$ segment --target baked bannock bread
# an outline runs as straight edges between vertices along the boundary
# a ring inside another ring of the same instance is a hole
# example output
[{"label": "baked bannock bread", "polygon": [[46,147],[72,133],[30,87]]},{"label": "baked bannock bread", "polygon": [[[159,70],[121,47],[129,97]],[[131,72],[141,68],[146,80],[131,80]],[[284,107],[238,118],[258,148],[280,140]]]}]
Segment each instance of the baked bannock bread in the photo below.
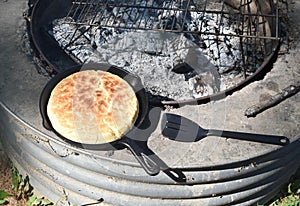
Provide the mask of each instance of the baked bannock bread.
[{"label": "baked bannock bread", "polygon": [[83,70],[85,71],[76,72],[60,81],[52,91],[47,106],[47,114],[54,130],[67,139],[77,142],[87,144],[100,144],[113,142],[119,139],[132,128],[137,117],[139,109],[138,100],[132,87],[124,80],[118,76],[105,71],[95,70]]}]

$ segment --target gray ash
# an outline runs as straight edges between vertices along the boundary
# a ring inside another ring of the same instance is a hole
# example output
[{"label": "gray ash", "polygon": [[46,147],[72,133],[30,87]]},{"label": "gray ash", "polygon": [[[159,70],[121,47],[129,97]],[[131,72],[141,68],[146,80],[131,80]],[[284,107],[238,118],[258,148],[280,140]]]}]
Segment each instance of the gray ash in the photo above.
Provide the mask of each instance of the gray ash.
[{"label": "gray ash", "polygon": [[[60,45],[77,58],[83,63],[92,62],[109,63],[109,64],[121,67],[139,76],[148,91],[152,94],[179,100],[194,98],[210,95],[228,88],[232,86],[236,81],[240,81],[241,75],[237,75],[237,79],[232,79],[231,70],[237,72],[236,68],[240,68],[241,56],[239,38],[235,37],[210,35],[203,34],[200,36],[184,33],[177,33],[149,30],[134,30],[118,28],[100,27],[93,27],[83,34],[80,30],[84,31],[88,29],[88,26],[82,26],[78,29],[75,25],[65,22],[70,22],[75,21],[69,17],[54,20],[51,33]],[[214,33],[217,29],[224,34],[235,34],[234,26],[229,22],[223,14],[222,24],[220,24],[221,18],[219,15],[194,11],[189,13],[185,25],[188,30]],[[137,10],[134,14],[131,9],[129,13],[125,8],[114,8],[112,11],[108,9],[100,11],[106,13],[113,12],[117,18],[113,20],[121,23],[130,21],[133,24],[141,24],[145,26],[150,25],[156,28],[168,27],[168,24],[175,24],[169,18],[170,14],[166,14],[161,11],[154,11],[145,15],[151,15],[146,18],[142,15],[142,11]],[[185,73],[178,73],[174,72],[173,68],[181,64],[190,66],[194,71]],[[176,15],[176,24],[182,25],[183,18],[182,13],[178,12],[172,15]],[[74,43],[69,45],[69,42],[73,39],[77,39]],[[177,7],[174,1],[172,7]],[[140,1],[140,5],[146,2]]]}]

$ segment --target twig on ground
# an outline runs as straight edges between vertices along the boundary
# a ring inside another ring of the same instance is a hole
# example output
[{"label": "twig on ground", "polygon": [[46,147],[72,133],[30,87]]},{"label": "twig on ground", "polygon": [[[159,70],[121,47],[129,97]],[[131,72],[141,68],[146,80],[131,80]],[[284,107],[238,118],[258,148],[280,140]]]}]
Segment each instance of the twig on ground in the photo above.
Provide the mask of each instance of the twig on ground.
[{"label": "twig on ground", "polygon": [[291,85],[284,89],[279,93],[269,98],[268,100],[261,102],[246,109],[245,114],[245,116],[250,117],[254,117],[258,114],[264,111],[269,108],[274,106],[278,104],[289,97],[293,96],[294,95],[300,91],[300,83],[299,83],[295,85]]}]

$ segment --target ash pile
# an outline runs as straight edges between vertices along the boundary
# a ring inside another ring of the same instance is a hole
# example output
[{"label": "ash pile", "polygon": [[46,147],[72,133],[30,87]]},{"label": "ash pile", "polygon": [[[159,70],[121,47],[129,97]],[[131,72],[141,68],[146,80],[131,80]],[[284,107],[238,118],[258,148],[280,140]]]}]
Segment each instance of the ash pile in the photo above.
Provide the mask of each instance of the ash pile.
[{"label": "ash pile", "polygon": [[[224,2],[217,1],[209,5],[215,9],[223,12],[213,12],[199,11],[196,4],[190,2],[187,6],[185,1],[176,1],[143,0],[134,2],[134,6],[127,6],[120,4],[116,6],[107,4],[96,12],[86,13],[84,19],[90,19],[90,24],[76,24],[75,15],[71,15],[52,21],[52,27],[49,32],[66,52],[77,59],[81,63],[95,62],[106,63],[120,67],[140,77],[147,91],[153,95],[175,100],[181,100],[208,96],[227,89],[244,80],[247,75],[254,73],[263,61],[264,57],[262,50],[250,41],[241,43],[240,33],[241,23],[239,15],[232,15],[224,10],[225,6]],[[245,71],[245,58],[242,50],[246,50],[250,55],[246,58],[248,65]],[[129,5],[133,4],[130,0]]]}]

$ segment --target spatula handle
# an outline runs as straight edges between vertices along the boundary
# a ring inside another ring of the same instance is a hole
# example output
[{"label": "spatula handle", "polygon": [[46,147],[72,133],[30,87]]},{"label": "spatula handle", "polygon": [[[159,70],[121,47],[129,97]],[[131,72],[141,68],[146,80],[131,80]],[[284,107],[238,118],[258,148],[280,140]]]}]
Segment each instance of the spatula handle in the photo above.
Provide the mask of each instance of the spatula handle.
[{"label": "spatula handle", "polygon": [[289,144],[289,140],[287,137],[283,136],[272,135],[262,134],[245,133],[241,132],[226,131],[218,130],[208,130],[207,136],[217,136],[231,138],[235,139],[251,141],[256,142],[271,144],[280,145],[285,145]]}]

